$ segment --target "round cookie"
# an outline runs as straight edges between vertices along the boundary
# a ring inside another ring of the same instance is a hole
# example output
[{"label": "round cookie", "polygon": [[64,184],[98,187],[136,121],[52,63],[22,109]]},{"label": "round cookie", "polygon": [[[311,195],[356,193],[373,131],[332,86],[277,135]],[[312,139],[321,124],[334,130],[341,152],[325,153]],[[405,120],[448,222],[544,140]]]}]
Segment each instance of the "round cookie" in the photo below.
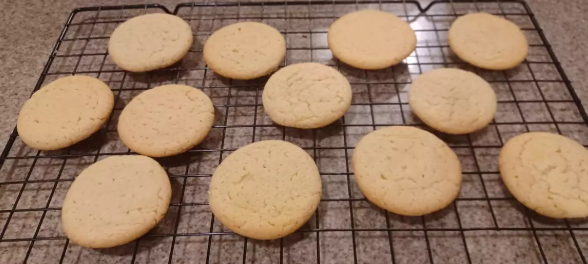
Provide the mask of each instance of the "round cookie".
[{"label": "round cookie", "polygon": [[448,206],[458,195],[461,184],[461,170],[460,163],[455,153],[442,141],[427,131],[412,127],[397,126],[383,128],[370,133],[361,139],[354,151],[352,159],[355,177],[359,187],[366,198],[378,206],[396,214],[410,216],[418,216],[432,213]]},{"label": "round cookie", "polygon": [[321,197],[321,181],[318,169],[313,159],[302,149],[288,142],[275,140],[269,140],[250,144],[238,149],[226,158],[215,171],[212,177],[209,190],[209,199],[210,207],[215,216],[224,226],[238,234],[255,239],[267,240],[280,238],[292,233],[307,222],[317,208]]},{"label": "round cookie", "polygon": [[148,14],[132,18],[121,24],[115,29],[110,38],[108,45],[108,51],[113,62],[120,67],[125,70],[133,72],[144,72],[167,67],[172,65],[181,60],[187,53],[192,45],[193,39],[192,31],[190,25],[178,16],[166,14]]},{"label": "round cookie", "polygon": [[274,122],[284,126],[307,129],[323,127],[335,121],[344,115],[351,103],[352,95],[351,87],[347,79],[335,69],[318,63],[303,63],[286,66],[271,76],[265,86],[262,97],[264,110]]},{"label": "round cookie", "polygon": [[328,33],[328,44],[335,57],[347,64],[360,69],[373,70],[382,69],[399,63],[410,55],[416,49],[416,35],[414,31],[408,23],[392,14],[380,11],[372,10],[363,10],[344,15],[335,21],[330,27]]},{"label": "round cookie", "polygon": [[285,39],[278,30],[266,24],[255,22],[242,22],[223,27],[212,34],[207,40],[204,47],[203,57],[209,67],[218,74],[228,78],[247,80],[256,78],[267,75],[276,70],[284,58],[286,51],[286,46]]},{"label": "round cookie", "polygon": [[163,168],[153,159],[143,156],[113,156],[94,163],[84,170],[74,181],[68,191],[63,203],[62,214],[62,220],[63,228],[68,238],[80,246],[92,248],[106,248],[122,245],[132,241],[145,234],[159,223],[166,213],[171,199],[171,187],[169,179]]},{"label": "round cookie", "polygon": [[512,22],[500,17],[485,13],[472,13],[457,18],[452,24],[448,33],[448,40],[450,47],[459,58],[475,66],[486,69],[493,70],[503,70],[512,68],[517,66],[526,58],[528,51],[528,43],[526,37],[518,26]]},{"label": "round cookie", "polygon": [[125,145],[137,153],[153,157],[163,157],[183,153],[201,142],[206,137],[214,122],[214,107],[208,96],[198,89],[183,85],[164,85],[145,91],[133,99],[124,109],[119,117],[118,128],[119,136]]},{"label": "round cookie", "polygon": [[35,149],[42,150],[55,150],[70,146],[87,138],[98,130],[108,118],[114,106],[114,96],[108,85],[98,79],[87,76],[68,76],[54,81],[43,87],[32,95],[25,103],[19,113],[17,124],[17,128],[19,135],[25,144]]},{"label": "round cookie", "polygon": [[513,137],[505,144],[500,153],[499,160],[499,167],[501,176],[506,186],[516,199],[529,208],[542,215],[554,218],[579,218],[588,216],[588,161],[588,151],[583,146],[571,139],[555,134],[543,132],[530,132]]},{"label": "round cookie", "polygon": [[496,96],[491,86],[485,80],[473,73],[463,70],[447,68],[442,68],[427,72],[417,77],[413,82],[410,88],[409,95],[409,103],[412,110],[423,122],[439,131],[451,134],[467,134],[481,129],[487,126],[493,120],[497,106],[497,101]]}]

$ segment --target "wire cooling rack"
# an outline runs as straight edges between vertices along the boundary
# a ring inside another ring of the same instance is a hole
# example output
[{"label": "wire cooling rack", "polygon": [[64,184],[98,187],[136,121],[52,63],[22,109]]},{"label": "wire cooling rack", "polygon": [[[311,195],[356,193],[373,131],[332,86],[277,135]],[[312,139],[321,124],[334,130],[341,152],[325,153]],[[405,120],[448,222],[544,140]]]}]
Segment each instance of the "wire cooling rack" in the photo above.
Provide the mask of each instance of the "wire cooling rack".
[{"label": "wire cooling rack", "polygon": [[[527,131],[553,131],[573,138],[584,144],[588,144],[587,115],[528,6],[523,1],[434,1],[425,6],[416,1],[383,1],[203,3],[179,4],[172,13],[162,5],[110,6],[79,8],[71,12],[34,90],[55,79],[74,74],[90,75],[104,80],[116,95],[115,110],[105,126],[89,139],[65,150],[45,152],[36,151],[23,144],[15,129],[0,157],[0,263],[320,263],[587,263],[583,251],[588,245],[588,226],[582,221],[555,220],[542,217],[525,208],[513,199],[500,180],[496,162],[501,147],[508,138]],[[92,163],[109,156],[131,154],[118,137],[116,130],[117,118],[125,104],[141,91],[167,83],[187,84],[201,89],[211,97],[216,109],[215,125],[203,143],[182,155],[157,160],[166,168],[173,186],[173,197],[167,217],[150,233],[136,241],[117,248],[102,250],[84,249],[68,241],[60,227],[60,209],[65,193],[76,175]],[[357,187],[349,161],[355,145],[362,136],[382,126],[411,125],[426,128],[411,113],[406,94],[412,80],[422,72],[439,67],[456,67],[474,71],[492,84],[499,101],[496,117],[489,127],[479,132],[463,136],[437,135],[448,143],[461,159],[464,178],[461,193],[454,203],[440,212],[421,217],[402,217],[382,210],[368,203]],[[235,149],[252,142],[267,139],[283,139],[297,144],[314,157],[320,169],[324,190],[319,209],[307,224],[294,234],[276,241],[254,241],[233,234],[216,221],[208,207],[206,189],[215,167]],[[276,125],[264,114],[260,98],[265,80],[242,81],[223,79],[207,68],[202,58],[202,47],[207,37],[218,28],[239,21],[260,21],[278,28],[287,39],[287,54],[282,66],[300,62],[314,61],[329,65],[341,71],[353,86],[353,103],[345,117],[326,128],[309,130],[287,128]],[[338,17],[359,9],[378,9],[393,13],[410,22],[417,34],[417,50],[400,65],[379,71],[365,71],[352,68],[334,60],[326,42],[327,27]],[[118,24],[135,15],[161,12],[176,14],[190,23],[195,37],[194,45],[183,61],[169,68],[142,74],[128,73],[115,66],[108,56],[107,45],[110,34]],[[530,44],[529,56],[518,68],[505,71],[487,71],[471,67],[455,57],[447,46],[447,29],[458,15],[476,11],[488,12],[505,17],[521,26]]]}]

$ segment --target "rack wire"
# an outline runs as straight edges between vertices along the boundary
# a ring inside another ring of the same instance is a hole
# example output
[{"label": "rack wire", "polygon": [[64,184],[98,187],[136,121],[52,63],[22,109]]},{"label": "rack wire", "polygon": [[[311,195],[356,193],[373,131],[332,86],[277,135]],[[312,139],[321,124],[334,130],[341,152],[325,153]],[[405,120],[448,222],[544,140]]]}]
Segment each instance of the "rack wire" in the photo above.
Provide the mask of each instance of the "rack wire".
[{"label": "rack wire", "polygon": [[[116,95],[115,109],[104,127],[89,139],[64,150],[47,152],[30,149],[22,143],[15,129],[0,157],[0,263],[83,263],[87,262],[118,263],[493,263],[501,261],[526,263],[587,263],[582,249],[587,245],[588,225],[582,221],[555,220],[542,217],[521,206],[502,185],[496,163],[498,152],[508,138],[527,131],[551,131],[571,137],[588,145],[587,115],[528,5],[520,0],[455,1],[435,0],[425,6],[417,1],[345,1],[198,3],[178,4],[173,12],[158,4],[77,8],[71,12],[35,87],[35,91],[49,82],[63,76],[79,74],[94,76],[106,82]],[[89,250],[70,243],[61,230],[60,209],[63,198],[75,176],[92,163],[109,156],[133,154],[121,142],[116,132],[117,118],[125,104],[140,92],[167,83],[187,84],[201,89],[211,97],[216,109],[216,119],[212,131],[203,143],[184,154],[157,160],[166,168],[173,186],[173,196],[169,211],[164,220],[147,235],[127,245],[107,250]],[[463,136],[452,136],[433,132],[449,144],[458,155],[462,164],[464,179],[460,195],[452,205],[436,213],[421,217],[403,217],[387,212],[368,203],[356,186],[350,160],[355,145],[362,136],[380,127],[402,125],[425,127],[411,112],[405,94],[412,80],[422,72],[439,67],[455,67],[474,71],[492,84],[498,97],[498,113],[490,126],[482,131]],[[323,195],[319,208],[309,222],[294,234],[275,241],[254,241],[236,235],[220,225],[208,208],[207,189],[210,176],[222,159],[240,146],[267,138],[291,141],[306,150],[317,161],[324,186]],[[353,102],[347,114],[336,123],[322,129],[302,130],[282,127],[275,124],[264,114],[260,98],[265,80],[241,81],[225,79],[214,74],[202,60],[202,46],[208,36],[218,28],[239,21],[260,21],[276,27],[287,39],[287,54],[282,66],[311,61],[322,63],[338,69],[349,79],[353,89]],[[410,22],[417,33],[418,42],[416,51],[400,65],[378,71],[365,71],[351,68],[334,59],[326,43],[327,27],[340,16],[359,9],[377,9],[393,13]],[[131,17],[147,13],[168,13],[178,15],[190,23],[195,37],[194,45],[183,61],[169,68],[142,74],[127,73],[112,63],[106,49],[109,36],[117,25]],[[487,71],[469,66],[455,57],[447,45],[447,29],[456,16],[475,11],[489,12],[510,19],[522,28],[530,43],[529,57],[518,68],[506,71]]]}]

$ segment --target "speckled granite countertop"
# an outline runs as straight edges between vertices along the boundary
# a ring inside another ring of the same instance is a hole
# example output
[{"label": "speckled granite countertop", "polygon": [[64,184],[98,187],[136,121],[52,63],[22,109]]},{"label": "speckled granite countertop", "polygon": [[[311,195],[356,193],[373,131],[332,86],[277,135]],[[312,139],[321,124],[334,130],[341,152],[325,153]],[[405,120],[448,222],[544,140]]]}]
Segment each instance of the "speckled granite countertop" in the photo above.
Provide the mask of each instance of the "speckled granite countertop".
[{"label": "speckled granite countertop", "polygon": [[[445,138],[458,154],[465,172],[459,204],[423,218],[402,217],[385,213],[364,201],[334,201],[321,203],[318,220],[314,216],[304,229],[347,229],[353,220],[356,228],[389,228],[403,230],[391,232],[373,231],[320,233],[320,241],[314,232],[296,233],[283,240],[284,263],[316,263],[317,247],[320,252],[321,263],[353,263],[355,257],[358,263],[391,263],[391,254],[397,263],[445,263],[494,263],[583,263],[568,230],[530,232],[519,229],[527,227],[565,227],[565,223],[534,215],[529,219],[524,216],[525,208],[516,202],[500,198],[509,196],[496,173],[496,158],[499,148],[477,149],[473,155],[464,145],[495,146],[508,137],[521,132],[523,127],[509,126],[473,135],[469,138]],[[30,241],[18,241],[34,235],[42,210],[27,212],[26,208],[59,208],[71,180],[92,161],[91,157],[74,159],[40,159],[29,175],[40,183],[20,184],[31,165],[28,160],[7,160],[0,172],[0,182],[15,182],[0,186],[0,229],[4,228],[19,191],[24,190],[16,205],[25,211],[13,213],[2,239],[13,239],[0,242],[0,263],[22,263],[26,257],[28,263],[119,263],[168,263],[170,246],[174,246],[172,263],[203,263],[208,250],[210,263],[279,263],[280,241],[247,241],[235,235],[215,236],[209,245],[207,236],[190,236],[173,238],[156,235],[173,233],[177,222],[177,233],[226,232],[216,221],[210,229],[210,212],[207,206],[186,206],[179,214],[178,207],[172,207],[162,223],[140,242],[106,250],[92,250],[81,248],[62,239]],[[0,122],[0,142],[3,147],[16,122],[18,110],[31,93],[68,15],[76,7],[101,5],[142,4],[146,1],[86,1],[76,0],[38,1],[13,1],[0,1],[0,112],[4,114]],[[588,76],[584,72],[588,67],[588,30],[586,26],[588,6],[581,0],[527,0],[580,98],[588,106]],[[351,176],[349,188],[345,176],[347,151],[341,148],[320,150],[314,154],[322,175],[323,199],[362,198]],[[266,127],[252,132],[238,128],[227,130],[223,148],[230,149],[245,145],[252,135],[258,140],[284,137],[306,148],[312,147],[312,134]],[[199,154],[181,156],[187,160],[159,160],[170,174],[210,174],[219,162],[218,154],[212,155]],[[171,178],[174,191],[173,203],[205,203],[208,177]],[[353,146],[367,131],[349,126],[344,135],[339,128],[317,130],[317,146],[324,147]],[[372,86],[379,94],[368,95],[370,88],[354,85],[354,103],[364,103],[368,100],[387,102],[406,102],[402,94],[391,96],[384,86]],[[413,123],[411,117],[392,105],[373,108],[376,123]],[[48,210],[37,237],[62,237],[59,210]],[[271,124],[267,117],[245,108],[226,112],[228,124],[247,124],[256,115],[258,124]],[[234,103],[253,104],[255,91],[240,89],[231,99],[221,92],[210,96],[216,104]],[[290,46],[324,45],[324,34],[311,34],[315,37],[291,35]],[[326,54],[318,51],[309,55],[290,53],[286,56],[289,62],[306,61],[314,55],[314,60],[331,65],[335,62]],[[346,123],[363,125],[370,116],[362,105],[355,105],[346,116]],[[103,146],[97,146],[101,151],[127,151],[120,141],[109,138]],[[584,254],[588,254],[588,232],[575,230],[575,237]],[[219,148],[220,130],[213,130],[202,148]],[[368,78],[359,71],[341,66],[341,70],[352,82]],[[393,78],[410,80],[413,74],[411,67],[399,66]],[[16,141],[11,156],[35,155],[32,151]],[[532,100],[534,93],[522,86],[514,88],[516,97]],[[564,120],[577,120],[577,112],[564,110],[553,114]],[[588,145],[585,126],[581,125],[572,136]],[[528,120],[542,120],[538,109],[529,108],[523,115]],[[497,115],[497,122],[512,120],[506,108]],[[557,99],[563,95],[548,93],[552,87],[538,85],[545,95]],[[537,124],[525,127],[530,130],[554,130],[548,125]],[[491,203],[495,219],[489,211],[489,202],[477,199],[485,195],[495,198]],[[162,4],[172,10],[179,1],[149,1]],[[525,78],[525,72],[508,73],[508,78]],[[414,22],[413,27],[426,27],[428,22],[420,19]],[[487,231],[481,229],[492,228],[495,224],[511,230]],[[585,221],[572,221],[571,226],[587,227]],[[121,94],[122,106],[134,94]],[[61,180],[56,184],[42,180],[54,179],[58,171]],[[458,232],[458,225],[479,231]],[[56,63],[58,69],[71,67],[71,63]],[[96,146],[83,146],[72,151],[83,151]],[[139,76],[131,76],[135,84],[142,83]],[[499,100],[507,100],[506,95],[497,91]],[[242,259],[244,242],[247,246],[246,259]],[[435,231],[421,232],[424,224]],[[376,74],[370,78],[386,78],[385,72],[381,77]],[[181,75],[187,80],[199,77]],[[538,250],[537,241],[541,243],[543,252]],[[183,198],[178,194],[185,185]],[[108,75],[115,84],[116,75]],[[163,78],[152,83],[170,81]],[[352,221],[349,206],[354,210]],[[96,66],[90,61],[85,67]],[[49,200],[52,188],[56,192]]]}]

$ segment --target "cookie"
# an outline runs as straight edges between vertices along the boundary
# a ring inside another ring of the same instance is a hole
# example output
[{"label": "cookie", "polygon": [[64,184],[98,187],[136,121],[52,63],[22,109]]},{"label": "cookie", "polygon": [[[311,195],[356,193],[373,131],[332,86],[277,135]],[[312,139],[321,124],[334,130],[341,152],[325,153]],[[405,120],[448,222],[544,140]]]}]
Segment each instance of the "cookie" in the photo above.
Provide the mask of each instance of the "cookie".
[{"label": "cookie", "polygon": [[275,140],[267,140],[253,143],[238,149],[227,157],[216,170],[212,176],[209,191],[209,199],[210,207],[214,215],[224,226],[238,234],[255,239],[267,240],[280,238],[292,233],[307,222],[319,205],[321,194],[321,181],[318,169],[313,159],[302,149],[288,142]]},{"label": "cookie", "polygon": [[161,157],[175,155],[185,152],[203,141],[212,127],[214,120],[214,107],[209,97],[198,89],[183,85],[164,85],[145,91],[134,98],[124,109],[119,117],[118,132],[121,139],[126,146],[137,153],[153,157]]},{"label": "cookie", "polygon": [[276,70],[284,58],[286,51],[286,43],[284,38],[278,30],[266,24],[255,22],[242,22],[223,27],[212,34],[207,40],[205,44],[203,57],[209,68],[219,75],[229,78],[246,80],[256,78],[270,74]]},{"label": "cookie", "polygon": [[70,146],[87,138],[98,130],[107,120],[114,106],[114,96],[108,85],[98,79],[87,76],[68,76],[54,81],[43,87],[32,95],[20,110],[17,123],[17,128],[19,135],[23,142],[34,149],[43,150],[55,150]]},{"label": "cookie", "polygon": [[284,126],[307,129],[323,127],[335,121],[344,115],[351,103],[352,95],[351,87],[347,79],[335,69],[318,63],[302,63],[288,66],[273,74],[267,82],[262,95],[264,110],[273,121]]},{"label": "cookie", "polygon": [[497,104],[496,96],[490,84],[476,74],[463,70],[447,68],[442,68],[427,72],[417,77],[413,82],[410,88],[409,95],[409,103],[412,111],[426,124],[437,130],[451,134],[467,134],[481,129],[487,126],[492,120],[496,112]]},{"label": "cookie", "polygon": [[448,39],[450,47],[459,58],[475,66],[486,69],[493,70],[503,70],[513,68],[523,62],[527,55],[528,51],[528,43],[526,37],[518,26],[512,22],[500,17],[485,13],[472,13],[457,18],[452,24],[448,33]]},{"label": "cookie", "polygon": [[167,67],[172,65],[179,61],[188,53],[193,41],[193,37],[191,28],[189,24],[178,16],[166,14],[148,14],[132,18],[121,24],[113,31],[108,44],[108,50],[111,60],[122,69],[133,72],[144,72]]},{"label": "cookie", "polygon": [[588,151],[581,145],[573,140],[560,135],[543,132],[531,132],[516,136],[507,141],[500,153],[499,160],[499,167],[501,176],[506,186],[516,199],[529,208],[542,215],[554,218],[579,218],[588,216],[588,161]]},{"label": "cookie", "polygon": [[166,213],[171,199],[171,187],[169,179],[163,168],[153,159],[143,156],[113,156],[94,163],[87,168],[74,180],[65,197],[62,210],[62,222],[63,228],[68,238],[80,246],[92,248],[106,248],[122,245],[132,241],[145,234],[159,223]]},{"label": "cookie", "polygon": [[416,49],[416,35],[414,31],[408,23],[392,14],[380,11],[372,10],[363,10],[347,14],[337,20],[330,26],[327,37],[329,47],[336,58],[345,63],[357,68],[369,70],[374,70],[386,68],[399,63],[410,55]]},{"label": "cookie", "polygon": [[458,195],[461,184],[461,170],[460,163],[455,153],[442,141],[427,131],[412,127],[397,126],[383,128],[370,133],[361,139],[354,151],[352,159],[355,178],[361,191],[367,199],[378,206],[396,214],[410,216],[418,216],[432,213],[448,206]]}]

